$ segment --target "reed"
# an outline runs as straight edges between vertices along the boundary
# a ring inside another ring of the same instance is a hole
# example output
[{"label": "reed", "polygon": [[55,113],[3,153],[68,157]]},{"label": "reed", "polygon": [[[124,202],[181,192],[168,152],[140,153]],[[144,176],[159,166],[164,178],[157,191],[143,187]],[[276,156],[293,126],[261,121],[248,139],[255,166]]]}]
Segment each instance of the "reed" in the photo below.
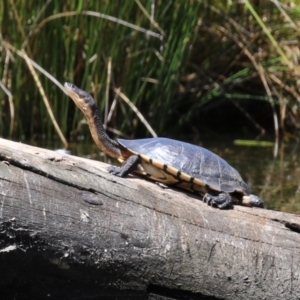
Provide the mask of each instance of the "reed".
[{"label": "reed", "polygon": [[[69,138],[71,133],[77,126],[82,116],[52,78],[50,74],[60,82],[70,81],[90,92],[97,101],[106,118],[109,114],[108,127],[130,136],[150,136],[149,124],[158,135],[184,135],[188,132],[199,133],[199,113],[207,112],[211,115],[225,101],[231,101],[244,108],[238,113],[247,115],[247,105],[251,103],[261,109],[261,103],[269,103],[269,109],[273,116],[273,123],[269,124],[277,134],[287,124],[294,135],[300,127],[299,59],[300,55],[299,40],[300,1],[216,1],[165,1],[161,0],[111,1],[31,1],[5,0],[0,2],[1,45],[0,52],[0,67],[2,83],[0,87],[0,136],[18,139],[53,139],[57,131],[45,105],[36,82],[40,82],[62,132]],[[34,79],[24,58],[17,53],[22,50],[45,72],[38,71],[39,80]],[[255,114],[250,116],[255,127],[262,128]],[[122,101],[120,95],[132,103]]]}]

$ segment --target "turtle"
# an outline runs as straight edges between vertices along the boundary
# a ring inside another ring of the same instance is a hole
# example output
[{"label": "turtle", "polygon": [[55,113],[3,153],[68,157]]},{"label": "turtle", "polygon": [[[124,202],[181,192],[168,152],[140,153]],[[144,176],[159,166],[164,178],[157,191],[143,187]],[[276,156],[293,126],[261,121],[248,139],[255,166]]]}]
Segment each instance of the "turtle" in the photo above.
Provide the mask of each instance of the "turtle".
[{"label": "turtle", "polygon": [[108,155],[119,160],[123,164],[120,166],[111,166],[107,168],[108,172],[116,176],[124,177],[131,173],[136,173],[154,181],[168,186],[172,186],[196,193],[201,196],[203,201],[212,206],[221,209],[226,209],[233,208],[233,204],[237,204],[254,207],[264,207],[264,203],[262,199],[251,193],[251,189],[243,180],[239,173],[221,157],[207,149],[190,143],[162,137],[158,137],[128,140],[124,139],[119,139],[115,140],[110,138],[105,131],[96,102],[90,94],[71,83],[67,82],[64,85],[67,93],[83,113],[87,120],[92,137],[99,148]]}]

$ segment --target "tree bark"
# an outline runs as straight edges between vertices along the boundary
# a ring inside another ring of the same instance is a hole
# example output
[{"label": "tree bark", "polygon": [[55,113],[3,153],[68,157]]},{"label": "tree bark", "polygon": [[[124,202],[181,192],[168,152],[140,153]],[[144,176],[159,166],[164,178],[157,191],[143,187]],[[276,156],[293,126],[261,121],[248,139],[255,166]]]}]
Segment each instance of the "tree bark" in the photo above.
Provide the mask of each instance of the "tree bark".
[{"label": "tree bark", "polygon": [[262,209],[237,206],[232,210],[222,211],[208,206],[192,194],[172,189],[163,189],[152,182],[132,176],[125,178],[117,178],[106,171],[106,164],[0,139],[0,281],[1,299],[195,299],[300,299],[300,216]]}]

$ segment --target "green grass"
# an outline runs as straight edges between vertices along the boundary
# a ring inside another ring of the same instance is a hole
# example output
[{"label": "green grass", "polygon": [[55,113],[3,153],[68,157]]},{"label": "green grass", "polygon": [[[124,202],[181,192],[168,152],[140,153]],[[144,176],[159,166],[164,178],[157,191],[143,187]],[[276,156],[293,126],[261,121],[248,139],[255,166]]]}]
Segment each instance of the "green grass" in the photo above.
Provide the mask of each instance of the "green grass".
[{"label": "green grass", "polygon": [[[116,96],[114,89],[119,88],[139,110],[159,135],[184,135],[187,129],[199,130],[199,114],[205,110],[213,110],[226,101],[238,101],[242,105],[249,101],[259,108],[261,101],[269,101],[271,110],[283,129],[287,121],[294,125],[290,128],[296,135],[300,123],[299,106],[300,97],[299,88],[299,62],[300,58],[299,37],[299,1],[281,1],[277,6],[272,1],[262,1],[259,7],[246,0],[244,5],[228,1],[158,1],[142,0],[117,2],[109,1],[35,1],[5,0],[0,3],[1,44],[0,53],[0,73],[3,85],[11,92],[13,98],[11,104],[4,90],[0,88],[0,136],[18,139],[52,139],[57,133],[45,105],[38,86],[24,59],[15,51],[23,49],[32,60],[60,82],[70,81],[90,92],[97,101],[102,111],[108,112]],[[37,71],[41,83],[60,128],[68,138],[83,116],[50,77]],[[150,135],[136,113],[119,97],[108,126],[132,137]],[[111,60],[111,78],[107,87],[107,68]],[[11,129],[11,111],[10,106],[13,102],[15,118]]]}]

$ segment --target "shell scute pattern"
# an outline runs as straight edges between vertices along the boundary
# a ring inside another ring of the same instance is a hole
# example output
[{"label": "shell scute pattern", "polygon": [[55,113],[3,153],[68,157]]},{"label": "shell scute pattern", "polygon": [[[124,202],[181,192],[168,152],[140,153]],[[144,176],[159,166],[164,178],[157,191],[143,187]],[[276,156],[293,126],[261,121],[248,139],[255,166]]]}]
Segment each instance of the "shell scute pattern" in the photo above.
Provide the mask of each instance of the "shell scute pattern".
[{"label": "shell scute pattern", "polygon": [[224,160],[212,152],[202,147],[175,140],[164,138],[148,138],[150,139],[128,140],[119,139],[118,142],[125,146],[130,151],[136,154],[140,154],[143,159],[148,159],[149,162],[163,170],[170,173],[175,177],[179,177],[185,181],[204,186],[208,186],[212,189],[219,191],[230,192],[238,191],[247,195],[250,194],[250,188],[242,179],[239,173]]}]

